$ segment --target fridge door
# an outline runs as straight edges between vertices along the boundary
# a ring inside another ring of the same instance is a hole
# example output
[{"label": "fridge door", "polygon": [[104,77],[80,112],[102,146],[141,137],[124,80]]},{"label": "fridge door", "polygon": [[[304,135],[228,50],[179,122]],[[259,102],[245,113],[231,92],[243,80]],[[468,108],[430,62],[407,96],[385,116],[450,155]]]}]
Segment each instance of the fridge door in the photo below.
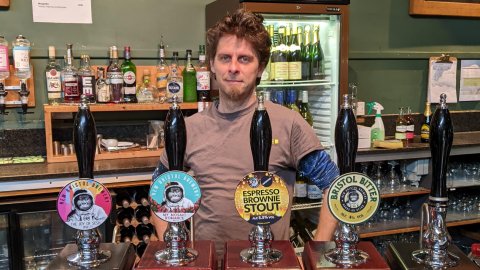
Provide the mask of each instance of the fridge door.
[{"label": "fridge door", "polygon": [[8,218],[8,214],[4,213],[0,215],[0,269],[10,269],[10,259],[9,259],[11,251],[10,252],[8,241],[9,243],[8,235],[9,225]]}]

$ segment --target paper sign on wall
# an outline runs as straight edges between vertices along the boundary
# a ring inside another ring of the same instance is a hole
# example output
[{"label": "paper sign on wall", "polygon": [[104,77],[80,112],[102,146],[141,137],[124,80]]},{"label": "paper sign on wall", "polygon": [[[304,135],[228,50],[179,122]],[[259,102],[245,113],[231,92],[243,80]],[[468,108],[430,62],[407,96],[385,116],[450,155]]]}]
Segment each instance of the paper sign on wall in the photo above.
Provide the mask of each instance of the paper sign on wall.
[{"label": "paper sign on wall", "polygon": [[67,0],[69,1],[61,0],[32,0],[32,6],[33,22],[56,23],[69,23],[88,24],[92,24],[92,19],[91,0]]},{"label": "paper sign on wall", "polygon": [[461,62],[460,85],[459,101],[476,101],[480,100],[480,60],[462,60]]},{"label": "paper sign on wall", "polygon": [[457,59],[454,57],[450,57],[430,57],[429,62],[428,90],[428,99],[430,103],[439,103],[441,93],[445,93],[447,96],[447,103],[457,103],[456,86],[457,63]]}]

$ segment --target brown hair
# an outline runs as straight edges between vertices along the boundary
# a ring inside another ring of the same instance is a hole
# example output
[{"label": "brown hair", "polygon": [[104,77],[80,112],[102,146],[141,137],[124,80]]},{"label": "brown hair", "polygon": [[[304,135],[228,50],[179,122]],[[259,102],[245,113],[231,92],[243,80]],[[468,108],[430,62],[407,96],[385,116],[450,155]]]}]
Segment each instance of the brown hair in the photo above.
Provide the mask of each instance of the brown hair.
[{"label": "brown hair", "polygon": [[265,67],[267,65],[270,55],[271,40],[267,31],[263,25],[263,16],[242,9],[238,9],[231,15],[229,14],[219,21],[207,31],[206,43],[207,47],[207,57],[209,60],[213,60],[216,54],[219,39],[225,35],[234,35],[238,38],[244,39],[250,43],[255,52],[261,66]]}]

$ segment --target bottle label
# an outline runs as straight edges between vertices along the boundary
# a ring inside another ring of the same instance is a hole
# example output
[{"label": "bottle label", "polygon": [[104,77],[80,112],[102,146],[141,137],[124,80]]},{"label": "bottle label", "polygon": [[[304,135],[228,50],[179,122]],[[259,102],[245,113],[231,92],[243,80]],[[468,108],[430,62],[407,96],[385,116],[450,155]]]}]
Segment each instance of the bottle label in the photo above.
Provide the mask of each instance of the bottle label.
[{"label": "bottle label", "polygon": [[405,133],[407,130],[407,126],[403,125],[400,125],[396,126],[396,131],[398,132]]},{"label": "bottle label", "polygon": [[288,78],[288,62],[275,62],[275,72],[274,76],[275,80],[287,80]]},{"label": "bottle label", "polygon": [[168,83],[167,87],[168,91],[172,94],[176,94],[180,92],[181,88],[182,88],[180,84],[174,81],[170,81],[172,82]]},{"label": "bottle label", "polygon": [[313,200],[317,200],[322,198],[322,191],[314,184],[308,184],[307,187],[307,195],[309,199]]},{"label": "bottle label", "polygon": [[109,84],[123,84],[123,76],[121,72],[107,72],[107,80]]},{"label": "bottle label", "polygon": [[412,124],[407,126],[406,125],[406,130],[412,132],[414,132],[414,125]]},{"label": "bottle label", "polygon": [[167,82],[168,77],[168,73],[164,72],[157,72],[156,77],[156,84],[157,88],[162,89],[166,88],[167,86],[168,80]]},{"label": "bottle label", "polygon": [[275,80],[275,71],[276,63],[271,61],[270,62],[270,69],[269,78],[267,79],[271,80]]},{"label": "bottle label", "polygon": [[406,139],[406,133],[404,132],[396,132],[395,135],[395,139],[399,140],[403,140]]},{"label": "bottle label", "polygon": [[295,197],[300,198],[306,198],[307,196],[307,184],[305,183],[295,183]]},{"label": "bottle label", "polygon": [[66,97],[79,97],[80,95],[79,87],[77,77],[75,76],[69,75],[65,75],[63,79],[64,79],[63,84],[63,89],[65,98]]},{"label": "bottle label", "polygon": [[124,94],[127,95],[135,95],[136,93],[136,88],[134,87],[124,87]]},{"label": "bottle label", "polygon": [[414,139],[414,133],[409,131],[407,131],[406,134],[406,139]]},{"label": "bottle label", "polygon": [[300,62],[288,62],[288,79],[291,80],[300,80],[302,77],[302,63]]},{"label": "bottle label", "polygon": [[428,141],[429,139],[429,135],[430,129],[429,125],[425,124],[423,124],[421,128],[421,139],[424,141]]},{"label": "bottle label", "polygon": [[0,45],[0,72],[8,72],[9,70],[9,64],[8,51],[8,47],[3,45]]},{"label": "bottle label", "polygon": [[88,96],[93,96],[94,94],[94,76],[86,75],[88,76],[81,76],[82,86],[82,93]]},{"label": "bottle label", "polygon": [[110,102],[111,98],[110,97],[109,88],[107,84],[103,83],[101,84],[97,84],[97,101],[100,102]]},{"label": "bottle label", "polygon": [[196,73],[197,83],[197,91],[202,90],[210,90],[210,72],[208,71],[199,71]]},{"label": "bottle label", "polygon": [[23,47],[17,46],[13,48],[13,50],[14,64],[16,69],[21,70],[29,70],[30,68],[29,57],[30,47]]},{"label": "bottle label", "polygon": [[61,98],[61,85],[60,72],[54,69],[51,70],[46,72],[47,90],[47,94],[49,99],[54,99]]},{"label": "bottle label", "polygon": [[136,81],[136,77],[135,73],[131,71],[128,71],[123,74],[123,80],[126,85],[135,85]]}]

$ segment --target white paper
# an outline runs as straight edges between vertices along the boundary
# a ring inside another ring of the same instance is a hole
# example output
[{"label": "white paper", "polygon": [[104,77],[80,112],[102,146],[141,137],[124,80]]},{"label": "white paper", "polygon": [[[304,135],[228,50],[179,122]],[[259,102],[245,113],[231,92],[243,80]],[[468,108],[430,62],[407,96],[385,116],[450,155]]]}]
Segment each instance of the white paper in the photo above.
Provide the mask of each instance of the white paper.
[{"label": "white paper", "polygon": [[456,86],[457,59],[451,56],[448,63],[440,62],[438,57],[431,57],[429,61],[428,93],[428,99],[430,103],[439,103],[441,94],[444,93],[447,95],[447,103],[457,103]]},{"label": "white paper", "polygon": [[459,99],[461,101],[476,101],[480,100],[480,60],[462,60],[461,63],[460,86]]},{"label": "white paper", "polygon": [[32,0],[32,4],[33,22],[60,23],[71,23],[88,24],[92,24],[92,19],[91,0]]}]

